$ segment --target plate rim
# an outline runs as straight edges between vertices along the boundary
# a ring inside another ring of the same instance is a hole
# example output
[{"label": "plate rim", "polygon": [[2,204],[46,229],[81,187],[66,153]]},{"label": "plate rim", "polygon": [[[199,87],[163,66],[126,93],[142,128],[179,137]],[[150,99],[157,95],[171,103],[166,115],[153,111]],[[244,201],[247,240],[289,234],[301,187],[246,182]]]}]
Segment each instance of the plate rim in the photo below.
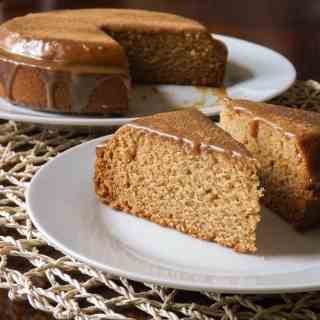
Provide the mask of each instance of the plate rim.
[{"label": "plate rim", "polygon": [[[112,135],[107,135],[82,143],[63,152],[42,166],[33,177],[25,192],[26,198],[26,210],[32,222],[37,229],[48,243],[65,254],[74,258],[81,262],[107,273],[141,282],[147,282],[172,288],[194,291],[205,290],[213,291],[221,293],[248,294],[268,294],[313,291],[319,290],[320,286],[320,280],[319,283],[295,285],[295,284],[283,286],[275,285],[258,285],[244,288],[234,285],[226,284],[222,286],[204,285],[199,286],[190,280],[181,280],[177,285],[177,281],[166,279],[160,279],[155,276],[149,275],[145,276],[137,273],[111,266],[106,265],[91,258],[88,258],[65,245],[58,239],[54,238],[46,229],[42,227],[41,222],[32,210],[32,194],[33,190],[32,184],[35,184],[38,178],[59,159],[58,161],[67,155],[66,154],[74,152],[76,150],[88,147],[90,145],[96,145],[112,137]],[[306,269],[300,272],[307,272],[311,269]],[[243,276],[239,275],[234,278],[240,278]],[[187,272],[191,274],[193,272]]]},{"label": "plate rim", "polygon": [[[64,118],[58,117],[47,117],[44,112],[43,116],[28,114],[28,108],[25,108],[26,113],[25,114],[12,111],[13,112],[0,110],[0,118],[7,120],[11,120],[23,122],[29,122],[38,124],[51,125],[81,127],[87,127],[91,126],[98,127],[108,126],[109,127],[122,125],[136,119],[135,117],[111,118],[89,117],[76,117],[68,115]],[[272,49],[254,42],[235,37],[219,34],[212,33],[211,35],[218,40],[226,41],[235,41],[243,44],[246,46],[253,46],[263,50],[267,51],[283,61],[289,71],[290,76],[290,80],[278,89],[276,93],[265,97],[262,101],[261,99],[254,100],[258,102],[265,101],[282,93],[288,89],[294,82],[297,74],[294,65],[289,60],[289,59],[280,53]],[[203,109],[199,109],[208,116],[213,116],[219,114],[219,109],[214,110],[215,106]]]},{"label": "plate rim", "polygon": [[297,78],[297,71],[293,63],[283,54],[269,47],[263,45],[254,41],[251,41],[231,36],[220,34],[211,33],[212,36],[219,40],[227,39],[231,41],[235,40],[240,43],[243,43],[247,45],[253,45],[272,54],[276,56],[284,62],[290,70],[292,74],[291,82],[290,80],[285,86],[284,84],[276,95],[272,94],[266,96],[264,100],[255,100],[255,102],[261,102],[269,100],[280,94],[284,92],[291,87],[296,80]]}]

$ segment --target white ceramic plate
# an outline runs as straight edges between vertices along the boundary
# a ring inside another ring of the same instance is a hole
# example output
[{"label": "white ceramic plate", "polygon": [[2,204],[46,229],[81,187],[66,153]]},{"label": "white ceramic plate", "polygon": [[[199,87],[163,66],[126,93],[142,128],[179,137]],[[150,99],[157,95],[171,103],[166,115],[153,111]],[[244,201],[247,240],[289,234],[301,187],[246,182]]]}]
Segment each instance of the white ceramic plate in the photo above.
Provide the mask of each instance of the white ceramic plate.
[{"label": "white ceramic plate", "polygon": [[223,292],[253,293],[264,292],[268,293],[313,290],[320,288],[320,231],[315,231],[304,234],[297,233],[287,224],[271,212],[263,209],[263,218],[258,229],[258,253],[254,255],[236,253],[229,249],[210,242],[198,240],[173,230],[161,227],[150,222],[113,210],[97,201],[93,188],[93,176],[96,145],[107,139],[103,137],[86,143],[69,150],[43,166],[33,179],[27,193],[27,207],[33,222],[51,244],[66,253],[101,270],[140,281],[158,283],[166,286],[194,290],[208,289]]},{"label": "white ceramic plate", "polygon": [[[219,113],[220,109],[217,103],[220,92],[213,88],[203,88],[188,86],[164,85],[152,85],[148,86],[137,86],[133,88],[130,100],[130,105],[133,111],[128,117],[109,118],[81,116],[74,116],[33,111],[23,107],[15,106],[0,99],[0,118],[49,125],[103,127],[121,125],[137,117],[149,114],[171,110],[175,108],[185,108],[196,105],[206,114],[211,116]],[[295,68],[286,58],[271,49],[246,41],[226,36],[216,35],[215,37],[222,40],[228,46],[229,54],[225,82],[225,86],[228,96],[235,98],[241,98],[256,101],[263,101],[271,98],[283,92],[294,82],[296,75]]]}]

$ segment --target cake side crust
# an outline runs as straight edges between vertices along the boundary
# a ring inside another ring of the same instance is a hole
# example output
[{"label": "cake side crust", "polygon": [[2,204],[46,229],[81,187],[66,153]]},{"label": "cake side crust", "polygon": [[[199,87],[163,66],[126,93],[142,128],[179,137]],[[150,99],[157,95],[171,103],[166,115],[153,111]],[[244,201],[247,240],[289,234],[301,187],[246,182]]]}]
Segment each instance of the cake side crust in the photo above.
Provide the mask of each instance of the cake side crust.
[{"label": "cake side crust", "polygon": [[0,55],[0,96],[12,103],[37,110],[51,112],[57,112],[77,114],[126,114],[128,110],[128,92],[129,80],[126,75],[118,74],[114,75],[92,74],[73,74],[67,71],[46,70],[35,66],[24,64],[18,64]]}]

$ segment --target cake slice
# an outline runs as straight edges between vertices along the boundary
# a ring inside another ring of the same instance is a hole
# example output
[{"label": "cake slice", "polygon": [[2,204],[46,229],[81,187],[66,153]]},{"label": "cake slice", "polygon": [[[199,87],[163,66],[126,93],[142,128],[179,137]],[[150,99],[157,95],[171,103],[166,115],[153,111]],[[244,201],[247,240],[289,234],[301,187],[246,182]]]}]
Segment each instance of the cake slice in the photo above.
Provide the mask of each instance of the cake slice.
[{"label": "cake slice", "polygon": [[265,192],[263,200],[264,204],[299,229],[313,226],[320,222],[320,114],[286,107],[240,100],[225,99],[225,109],[221,115],[221,126],[236,139],[245,145],[250,152],[257,158],[261,165],[260,175]]},{"label": "cake slice", "polygon": [[108,142],[97,148],[95,179],[95,187],[98,198],[112,207],[116,208],[167,227],[171,227],[200,239],[212,241],[231,247],[240,252],[254,252],[256,248],[256,226],[260,219],[260,210],[259,199],[262,193],[259,187],[259,180],[257,174],[257,162],[244,147],[195,108],[182,111],[163,113],[139,119],[120,128]]}]

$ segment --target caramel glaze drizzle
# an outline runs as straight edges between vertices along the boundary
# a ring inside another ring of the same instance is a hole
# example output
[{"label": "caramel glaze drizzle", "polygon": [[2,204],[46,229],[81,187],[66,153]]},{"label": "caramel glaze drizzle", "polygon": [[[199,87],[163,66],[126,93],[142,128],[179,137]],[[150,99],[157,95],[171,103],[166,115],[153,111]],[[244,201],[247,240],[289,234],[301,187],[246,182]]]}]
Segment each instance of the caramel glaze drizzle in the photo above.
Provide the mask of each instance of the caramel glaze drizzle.
[{"label": "caramel glaze drizzle", "polygon": [[254,119],[250,122],[249,127],[249,133],[253,138],[257,138],[258,134],[259,126],[259,121],[256,119]]},{"label": "caramel glaze drizzle", "polygon": [[[116,77],[122,80],[124,86],[127,88],[129,87],[129,83],[122,76],[118,75],[112,75],[100,78],[95,75],[87,75],[75,73],[71,73],[70,84],[71,107],[71,111],[75,113],[79,113],[84,112],[88,105],[93,92],[97,87],[101,81],[105,81]],[[41,78],[45,85],[47,104],[47,111],[58,111],[54,96],[56,87],[58,83],[66,80],[61,73],[57,72],[51,72],[44,69],[41,73]]]},{"label": "caramel glaze drizzle", "polygon": [[47,108],[48,111],[54,111],[56,106],[55,101],[54,93],[56,85],[59,80],[60,82],[62,78],[60,74],[56,72],[48,72],[47,70],[43,70],[40,74],[40,76],[43,82],[44,82],[46,94]]},{"label": "caramel glaze drizzle", "polygon": [[[127,88],[129,87],[129,82],[120,75],[112,75],[98,78],[96,75],[84,74],[73,73],[71,73],[70,82],[71,110],[72,112],[76,113],[80,113],[85,112],[85,110],[89,104],[90,98],[97,87],[102,81],[118,78],[122,81],[124,86]],[[58,82],[65,81],[63,77],[57,72],[48,72],[47,70],[43,70],[41,77],[45,85],[46,91],[46,96],[48,108],[46,109],[49,111],[58,111],[54,96],[56,87]]]},{"label": "caramel glaze drizzle", "polygon": [[275,129],[282,131],[288,138],[292,138],[296,135],[291,132],[286,131],[280,126],[279,126],[272,122],[264,118],[256,116],[253,115],[253,113],[245,108],[236,106],[231,108],[236,112],[242,112],[248,114],[248,115],[253,117],[254,118],[250,121],[249,128],[249,132],[252,137],[256,138],[258,134],[259,126],[259,122],[262,122],[274,128]]},{"label": "caramel glaze drizzle", "polygon": [[[64,69],[60,70],[60,66],[55,63],[49,64],[47,62],[39,60],[39,61],[32,59],[19,56],[9,53],[0,48],[1,57],[5,60],[5,63],[1,65],[0,76],[0,82],[2,83],[4,90],[4,94],[7,99],[12,101],[12,88],[16,74],[20,64],[32,67],[41,67],[40,77],[45,86],[45,92],[47,104],[47,111],[60,111],[55,100],[55,91],[58,84],[67,80]],[[78,70],[70,67],[66,69],[70,74],[70,87],[71,111],[75,113],[81,113],[87,108],[91,96],[94,91],[101,82],[115,77],[121,80],[124,86],[128,89],[130,88],[130,80],[126,79],[127,75],[125,71],[117,67],[95,66],[88,66]],[[18,58],[18,63],[13,59]]]},{"label": "caramel glaze drizzle", "polygon": [[8,96],[8,99],[12,99],[12,85],[16,75],[18,67],[16,64],[13,64],[9,69],[9,71],[5,84],[6,95]]},{"label": "caramel glaze drizzle", "polygon": [[[71,111],[75,113],[79,113],[84,112],[89,103],[90,97],[101,81],[105,81],[116,77],[122,80],[124,86],[128,89],[130,85],[122,75],[112,75],[98,78],[96,75],[87,75],[75,73],[71,73],[70,83]],[[58,83],[66,80],[62,73],[56,71],[42,70],[40,74],[40,78],[44,82],[47,105],[46,111],[60,111],[55,101],[55,90]],[[12,99],[12,87],[19,65],[15,64],[11,64],[7,63],[5,69],[0,74],[0,81],[4,89],[4,94],[7,99],[11,101]]]},{"label": "caramel glaze drizzle", "polygon": [[6,63],[4,69],[6,70],[1,70],[0,75],[0,81],[2,84],[4,90],[4,94],[7,98],[8,100],[12,100],[12,88],[17,71],[19,66],[17,64],[13,63],[12,64]]},{"label": "caramel glaze drizzle", "polygon": [[177,135],[168,134],[152,128],[134,123],[130,123],[126,125],[126,126],[146,131],[153,134],[156,134],[163,137],[175,140],[176,141],[181,144],[185,143],[191,146],[193,154],[197,155],[201,154],[201,151],[206,150],[213,150],[230,156],[233,157],[243,158],[244,157],[255,162],[257,161],[255,158],[251,157],[245,156],[238,152],[233,150],[226,149],[222,147],[214,145],[201,143],[195,143],[194,141],[181,137]]}]

